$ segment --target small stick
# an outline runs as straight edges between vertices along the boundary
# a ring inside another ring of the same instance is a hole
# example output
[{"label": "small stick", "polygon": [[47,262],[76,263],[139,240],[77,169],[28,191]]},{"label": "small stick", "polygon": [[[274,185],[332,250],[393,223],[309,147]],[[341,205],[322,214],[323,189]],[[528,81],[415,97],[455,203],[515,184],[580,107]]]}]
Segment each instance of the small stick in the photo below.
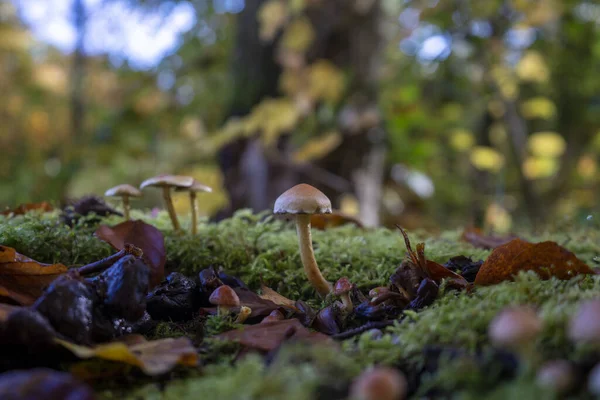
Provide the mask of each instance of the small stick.
[{"label": "small stick", "polygon": [[118,252],[112,255],[98,261],[88,264],[77,269],[77,273],[80,275],[87,275],[100,272],[110,267],[117,261],[127,255],[133,255],[138,258],[142,256],[143,253],[142,250],[130,244],[126,244],[124,248]]},{"label": "small stick", "polygon": [[382,329],[393,325],[396,320],[386,320],[382,321],[369,322],[356,328],[337,334],[330,336],[335,340],[345,340],[363,333],[371,329]]}]

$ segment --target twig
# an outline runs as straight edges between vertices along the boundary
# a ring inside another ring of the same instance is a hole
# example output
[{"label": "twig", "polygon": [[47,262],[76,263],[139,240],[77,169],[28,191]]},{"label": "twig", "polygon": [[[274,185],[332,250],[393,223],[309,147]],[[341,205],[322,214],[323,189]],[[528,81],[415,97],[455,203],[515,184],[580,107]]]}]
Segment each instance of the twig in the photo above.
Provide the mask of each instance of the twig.
[{"label": "twig", "polygon": [[372,329],[382,329],[393,325],[396,320],[385,320],[383,321],[369,322],[356,328],[337,334],[330,336],[335,340],[344,340],[356,336],[365,332]]},{"label": "twig", "polygon": [[110,256],[95,262],[88,264],[77,269],[77,273],[80,275],[87,275],[100,272],[110,267],[117,261],[127,255],[133,255],[137,257],[141,257],[143,253],[140,249],[130,244],[126,244],[124,248],[118,252]]}]

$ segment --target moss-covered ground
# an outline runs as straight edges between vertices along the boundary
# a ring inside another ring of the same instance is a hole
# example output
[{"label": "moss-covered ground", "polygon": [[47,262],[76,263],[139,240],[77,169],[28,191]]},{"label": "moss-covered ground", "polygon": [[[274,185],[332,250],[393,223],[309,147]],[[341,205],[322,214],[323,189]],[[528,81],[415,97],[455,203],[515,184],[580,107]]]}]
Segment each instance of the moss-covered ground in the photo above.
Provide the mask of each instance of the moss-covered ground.
[{"label": "moss-covered ground", "polygon": [[[257,356],[250,355],[232,362],[237,350],[235,346],[209,345],[203,357],[205,364],[200,373],[185,374],[161,383],[147,381],[117,389],[112,388],[99,391],[100,398],[189,399],[299,399],[328,398],[328,393],[343,393],[349,381],[364,368],[374,364],[393,364],[402,367],[424,364],[423,350],[432,347],[459,349],[464,356],[445,361],[443,356],[434,372],[423,374],[417,396],[432,390],[462,398],[552,398],[553,394],[536,386],[530,372],[519,372],[514,379],[502,380],[494,372],[493,364],[484,369],[468,355],[484,354],[491,349],[486,333],[489,322],[497,312],[507,305],[530,304],[537,308],[544,322],[544,330],[536,344],[536,362],[560,357],[576,361],[584,359],[597,350],[576,347],[567,340],[565,330],[567,318],[574,313],[581,300],[600,296],[600,276],[577,277],[569,281],[540,281],[534,274],[521,274],[516,281],[462,293],[443,291],[433,305],[417,313],[411,312],[381,337],[368,332],[341,344],[342,351],[330,348],[309,349],[290,346],[283,348],[266,363]],[[316,295],[305,279],[300,262],[295,231],[289,222],[241,211],[232,218],[218,223],[202,223],[197,236],[173,233],[166,215],[160,214],[156,219],[135,211],[133,216],[155,225],[164,232],[167,248],[167,268],[191,275],[208,266],[222,266],[229,274],[240,276],[252,289],[257,289],[261,281],[287,297],[317,303]],[[397,231],[384,229],[364,230],[348,226],[313,233],[315,254],[324,275],[330,282],[347,275],[359,288],[366,289],[385,284],[404,256],[405,250],[401,235]],[[33,214],[0,220],[0,243],[39,261],[78,265],[98,260],[112,253],[110,247],[92,236],[97,225],[81,221],[74,229],[61,224],[57,214]],[[600,229],[589,226],[522,235],[534,241],[553,240],[569,249],[592,267],[597,267],[600,251]],[[425,241],[427,258],[443,263],[453,256],[464,255],[483,260],[490,253],[460,241],[460,230],[430,236],[424,232],[409,232],[413,242]],[[191,332],[166,324],[153,331],[156,336],[175,336]],[[211,321],[209,332],[220,330],[220,321]],[[101,221],[107,224],[122,222],[117,217]]]}]

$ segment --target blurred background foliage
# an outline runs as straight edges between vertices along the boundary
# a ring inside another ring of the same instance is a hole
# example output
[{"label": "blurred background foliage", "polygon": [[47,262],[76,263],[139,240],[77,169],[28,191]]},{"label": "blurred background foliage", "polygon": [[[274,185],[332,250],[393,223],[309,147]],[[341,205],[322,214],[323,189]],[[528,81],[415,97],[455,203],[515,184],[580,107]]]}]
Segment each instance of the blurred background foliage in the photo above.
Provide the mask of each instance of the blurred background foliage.
[{"label": "blurred background foliage", "polygon": [[[526,0],[452,1],[420,0],[4,0],[0,5],[0,205],[12,207],[21,203],[49,200],[58,201],[92,193],[101,195],[106,189],[120,183],[138,184],[145,178],[164,172],[190,175],[216,190],[200,197],[200,211],[205,215],[221,219],[239,208],[266,209],[285,188],[303,181],[319,186],[343,212],[359,216],[366,225],[394,225],[431,228],[475,224],[503,232],[521,223],[542,224],[565,218],[582,218],[598,209],[600,128],[600,5],[593,1]],[[149,191],[134,206],[148,208],[162,205],[158,191]],[[176,206],[181,213],[190,211],[186,195],[174,195]],[[173,40],[160,48],[167,35]]]}]

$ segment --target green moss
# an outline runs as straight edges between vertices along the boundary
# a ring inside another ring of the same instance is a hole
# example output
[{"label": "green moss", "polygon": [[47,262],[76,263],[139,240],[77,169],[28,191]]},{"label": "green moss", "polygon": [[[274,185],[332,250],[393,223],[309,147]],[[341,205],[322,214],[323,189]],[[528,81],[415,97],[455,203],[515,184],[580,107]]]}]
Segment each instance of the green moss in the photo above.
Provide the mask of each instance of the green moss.
[{"label": "green moss", "polygon": [[[413,366],[423,364],[422,351],[428,345],[449,346],[466,350],[467,354],[491,349],[486,332],[490,321],[505,305],[530,304],[537,307],[546,327],[536,344],[540,360],[555,358],[580,359],[593,350],[573,346],[566,338],[564,325],[580,301],[600,294],[600,276],[578,277],[569,281],[540,281],[534,274],[521,274],[516,281],[478,289],[471,293],[444,291],[432,306],[418,313],[407,312],[406,317],[388,330],[382,339],[376,340],[369,333],[343,343],[341,351],[320,350],[315,354],[303,349],[304,358],[299,362],[294,348],[284,348],[272,364],[265,365],[253,355],[235,363],[239,348],[229,343],[205,341],[201,356],[205,366],[202,376],[173,381],[162,391],[155,384],[129,390],[130,398],[196,398],[199,393],[210,393],[209,398],[309,399],[324,385],[339,381],[341,391],[360,369],[375,364],[398,364]],[[135,211],[133,216],[153,224],[164,232],[167,250],[168,269],[181,271],[191,275],[208,266],[221,266],[229,273],[240,277],[256,290],[261,281],[289,298],[316,301],[317,297],[305,278],[299,257],[295,231],[290,223],[274,219],[266,214],[254,215],[247,211],[239,211],[233,218],[217,223],[200,223],[198,236],[172,232],[166,212],[155,218]],[[360,230],[354,227],[341,227],[325,231],[315,231],[313,235],[316,258],[326,278],[333,281],[344,275],[363,289],[385,284],[406,253],[400,232],[384,229]],[[81,223],[72,229],[61,224],[57,214],[41,215],[33,213],[17,218],[0,220],[0,243],[40,261],[79,265],[98,260],[110,254],[112,249],[91,235],[96,227]],[[530,377],[522,377],[501,387],[493,374],[473,370],[473,364],[467,359],[461,361],[458,375],[456,363],[450,363],[424,379],[423,389],[435,388],[462,394],[466,398],[475,397],[490,388],[495,388],[490,397],[501,397],[517,393],[519,398],[534,398],[540,393]],[[423,232],[410,232],[412,242],[425,241],[427,257],[441,263],[460,254],[483,260],[490,253],[460,241],[459,230],[431,236]],[[600,234],[598,229],[580,228],[567,232],[524,235],[534,241],[553,240],[573,251],[592,267],[600,252]],[[153,332],[152,337],[199,336],[197,329],[187,324],[161,323]],[[211,317],[204,323],[203,334],[208,337],[232,327],[231,318]],[[102,222],[109,224],[119,223],[121,219],[114,217]],[[122,398],[111,391],[102,394],[108,398]]]}]

